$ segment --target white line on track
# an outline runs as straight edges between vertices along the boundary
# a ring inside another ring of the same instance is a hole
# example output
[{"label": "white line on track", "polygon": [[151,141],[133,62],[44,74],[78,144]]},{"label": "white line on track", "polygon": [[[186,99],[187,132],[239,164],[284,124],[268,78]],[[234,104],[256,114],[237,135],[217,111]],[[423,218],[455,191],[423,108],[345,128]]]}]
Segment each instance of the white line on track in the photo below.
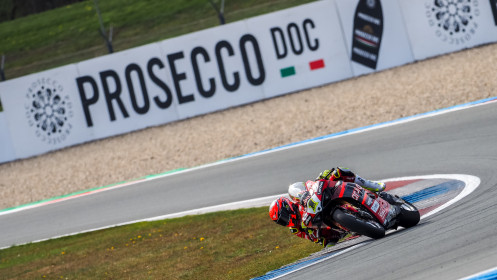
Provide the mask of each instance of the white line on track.
[{"label": "white line on track", "polygon": [[493,268],[477,273],[461,279],[459,280],[485,280],[496,279],[497,277],[497,267],[493,267]]},{"label": "white line on track", "polygon": [[[91,229],[53,237],[34,241],[30,243],[36,243],[48,240],[53,239],[106,229],[141,222],[147,222],[168,219],[181,217],[189,215],[196,215],[220,211],[267,206],[275,199],[282,196],[286,196],[288,194],[281,194],[271,196],[229,203],[213,206],[196,209],[164,215],[121,223],[98,228]],[[382,180],[384,182],[423,179],[451,179],[463,181],[466,185],[463,191],[454,198],[441,206],[422,216],[421,219],[425,218],[434,214],[457,202],[458,201],[468,195],[476,189],[480,183],[480,178],[471,175],[453,174],[439,174],[435,175],[414,176],[394,178]],[[300,270],[316,263],[313,263],[298,269]],[[0,250],[12,247],[10,246],[1,248]],[[351,248],[359,247],[359,244]],[[332,258],[334,255],[329,258]]]},{"label": "white line on track", "polygon": [[[267,206],[275,199],[286,194],[279,194],[281,195],[276,195],[253,199],[229,203],[213,206],[196,209],[164,215],[143,219],[126,222],[93,229],[86,230],[63,235],[53,237],[34,241],[29,243],[36,243],[52,239],[76,235],[78,234],[96,231],[110,228],[132,224],[142,222],[148,222],[167,219],[177,218],[186,216],[191,215],[196,215],[228,210],[233,210],[247,208]],[[8,246],[6,247],[0,248],[0,250],[5,249],[12,246]],[[24,245],[22,244],[15,244],[18,245]]]}]

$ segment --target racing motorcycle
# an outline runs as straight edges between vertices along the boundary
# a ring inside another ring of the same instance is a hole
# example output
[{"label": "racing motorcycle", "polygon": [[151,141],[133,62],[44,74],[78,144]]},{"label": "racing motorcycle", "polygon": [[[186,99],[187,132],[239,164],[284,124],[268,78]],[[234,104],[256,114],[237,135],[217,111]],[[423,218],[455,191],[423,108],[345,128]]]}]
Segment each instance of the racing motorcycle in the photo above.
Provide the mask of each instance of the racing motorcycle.
[{"label": "racing motorcycle", "polygon": [[320,215],[316,215],[313,220],[314,224],[321,222],[338,229],[346,233],[353,233],[370,237],[376,239],[384,237],[387,230],[395,229],[399,226],[407,228],[417,225],[420,220],[420,214],[417,208],[412,204],[397,196],[388,195],[385,199],[379,195],[360,186],[354,183],[338,181],[334,187],[330,187],[318,190],[314,195],[321,195],[322,211]]}]

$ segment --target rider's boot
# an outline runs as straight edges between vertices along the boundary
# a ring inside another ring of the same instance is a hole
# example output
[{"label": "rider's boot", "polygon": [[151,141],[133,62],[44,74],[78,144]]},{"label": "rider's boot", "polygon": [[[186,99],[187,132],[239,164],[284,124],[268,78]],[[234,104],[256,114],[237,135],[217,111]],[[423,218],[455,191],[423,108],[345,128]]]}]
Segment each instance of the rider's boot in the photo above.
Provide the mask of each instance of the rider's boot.
[{"label": "rider's boot", "polygon": [[365,179],[360,177],[360,176],[357,175],[356,174],[354,183],[358,184],[367,189],[371,191],[377,192],[381,192],[385,190],[386,184],[382,182],[378,182]]}]

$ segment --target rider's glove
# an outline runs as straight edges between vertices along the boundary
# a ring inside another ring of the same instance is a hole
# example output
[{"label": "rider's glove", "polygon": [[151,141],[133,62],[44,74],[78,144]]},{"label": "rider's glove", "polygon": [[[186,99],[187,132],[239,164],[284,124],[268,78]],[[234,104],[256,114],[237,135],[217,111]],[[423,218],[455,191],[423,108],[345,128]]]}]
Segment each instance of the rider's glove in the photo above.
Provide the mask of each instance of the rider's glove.
[{"label": "rider's glove", "polygon": [[328,180],[332,177],[332,173],[336,170],[334,168],[330,170],[325,170],[320,173],[316,179],[316,180],[325,179],[323,180]]},{"label": "rider's glove", "polygon": [[324,238],[319,238],[321,239],[314,241],[317,243],[321,245],[322,245],[323,248],[329,248],[333,247],[336,243],[336,242],[331,241]]},{"label": "rider's glove", "polygon": [[329,170],[325,170],[319,174],[318,178],[316,180],[322,179],[335,181],[340,180],[349,181],[353,182],[355,177],[354,173],[352,173],[349,169],[341,167],[336,167],[338,168],[333,168]]}]

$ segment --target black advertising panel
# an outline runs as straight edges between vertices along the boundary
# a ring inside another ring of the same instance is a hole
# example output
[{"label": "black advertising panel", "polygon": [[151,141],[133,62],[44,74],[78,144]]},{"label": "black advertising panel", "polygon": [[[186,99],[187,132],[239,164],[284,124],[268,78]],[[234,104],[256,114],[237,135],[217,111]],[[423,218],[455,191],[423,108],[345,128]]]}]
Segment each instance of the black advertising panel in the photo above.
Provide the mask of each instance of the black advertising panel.
[{"label": "black advertising panel", "polygon": [[357,6],[354,17],[354,23],[352,41],[352,55],[351,60],[376,70],[382,36],[383,32],[383,16],[381,4],[379,0],[360,0]]},{"label": "black advertising panel", "polygon": [[497,27],[497,0],[490,0],[490,3],[494,19],[495,24]]}]

